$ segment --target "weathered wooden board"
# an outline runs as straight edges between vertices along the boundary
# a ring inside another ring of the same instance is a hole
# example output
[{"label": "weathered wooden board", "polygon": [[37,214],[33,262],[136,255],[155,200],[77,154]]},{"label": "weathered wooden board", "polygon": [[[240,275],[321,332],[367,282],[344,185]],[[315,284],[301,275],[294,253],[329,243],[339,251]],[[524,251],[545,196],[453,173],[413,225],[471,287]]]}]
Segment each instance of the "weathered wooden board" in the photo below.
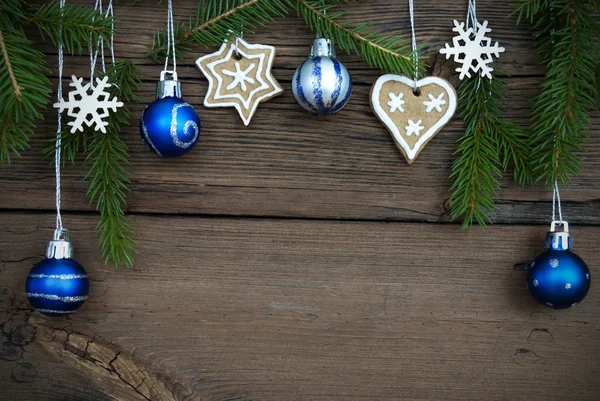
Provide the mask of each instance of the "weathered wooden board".
[{"label": "weathered wooden board", "polygon": [[[51,319],[31,313],[21,292],[29,268],[39,256],[53,226],[52,214],[1,213],[0,222],[1,269],[0,300],[5,306],[0,391],[12,400],[141,399],[133,388],[151,400],[566,400],[597,400],[600,393],[600,328],[598,324],[600,293],[595,285],[582,305],[566,311],[555,311],[535,303],[524,286],[524,272],[515,272],[511,265],[539,254],[544,229],[526,226],[493,226],[484,233],[460,233],[453,225],[179,217],[133,217],[133,222],[140,234],[140,253],[135,271],[116,272],[98,263],[93,216],[65,215],[73,234],[79,261],[87,266],[92,282],[91,297],[80,312],[68,318]],[[578,251],[597,275],[600,256],[594,249],[600,231],[599,227],[578,227],[575,236]]]},{"label": "weathered wooden board", "polygon": [[[281,20],[253,35],[247,35],[247,40],[277,45],[278,53],[274,75],[287,87],[285,94],[260,106],[250,126],[245,128],[233,109],[207,109],[201,106],[207,83],[194,65],[195,57],[209,50],[197,48],[177,64],[186,99],[197,106],[202,119],[202,137],[194,152],[179,160],[161,160],[147,150],[139,137],[136,120],[146,103],[151,102],[161,66],[151,63],[147,57],[154,29],[164,24],[164,5],[144,2],[135,6],[120,4],[116,10],[122,35],[116,37],[116,54],[139,62],[146,74],[140,104],[131,105],[135,119],[122,134],[132,153],[132,183],[127,208],[128,212],[175,213],[225,215],[447,222],[448,177],[457,141],[462,132],[462,123],[458,117],[432,141],[412,166],[406,165],[387,131],[371,112],[368,100],[370,85],[382,72],[367,67],[357,56],[340,55],[355,77],[355,92],[345,111],[325,119],[312,117],[299,108],[292,99],[289,81],[294,69],[304,59],[313,36],[299,18],[287,19],[283,30]],[[514,28],[514,18],[505,18],[511,9],[503,2],[483,1],[479,3],[479,17],[491,20],[494,35],[508,50],[499,58],[498,67],[516,76],[509,81],[508,115],[525,127],[531,99],[536,93],[543,69],[538,66],[533,45],[526,27]],[[32,209],[51,210],[53,206],[53,170],[38,154],[54,131],[55,115],[50,111],[32,142],[32,149],[12,166],[0,168],[1,207],[5,209]],[[596,224],[600,222],[600,186],[598,181],[600,138],[592,135],[581,175],[563,193],[568,218],[575,223]],[[548,218],[550,191],[540,186],[521,188],[505,177],[496,222],[544,223]],[[418,38],[431,46],[430,55],[452,36],[452,18],[463,18],[465,5],[459,3],[424,1],[416,5]],[[407,6],[402,2],[363,1],[349,6],[349,17],[371,18],[378,29],[407,37],[409,31]],[[84,169],[79,166],[65,168],[63,175],[63,206],[70,210],[92,210],[85,197]],[[438,56],[431,58],[434,73],[455,80],[452,63]],[[66,73],[88,74],[88,57],[68,58]],[[195,2],[187,1],[176,7],[181,21],[193,9]],[[598,132],[600,119],[594,118],[591,132]],[[55,52],[50,45],[40,45],[44,51]],[[49,57],[50,66],[55,65],[55,57]]]},{"label": "weathered wooden board", "polygon": [[[195,58],[214,49],[196,48],[177,64],[186,100],[195,105],[202,119],[202,137],[194,152],[178,160],[160,159],[148,152],[138,136],[137,117],[151,100],[161,67],[148,60],[152,32],[166,23],[166,3],[143,1],[135,6],[120,1],[115,8],[122,34],[116,37],[116,55],[133,59],[145,73],[140,103],[131,105],[135,118],[122,135],[131,150],[132,185],[127,207],[140,247],[134,270],[116,271],[101,262],[94,231],[97,215],[86,199],[81,162],[63,169],[63,204],[65,224],[72,230],[77,256],[92,277],[91,296],[81,311],[67,318],[50,319],[32,312],[22,292],[28,270],[40,257],[53,229],[54,171],[38,154],[55,130],[55,113],[49,110],[24,158],[0,169],[0,400],[341,400],[596,400],[600,398],[600,359],[599,292],[595,284],[586,300],[576,308],[558,312],[534,303],[525,286],[523,272],[513,271],[513,264],[531,259],[540,252],[545,228],[549,218],[551,193],[540,185],[521,188],[504,177],[495,222],[500,223],[483,231],[462,232],[447,220],[448,177],[462,124],[458,117],[429,144],[413,165],[407,166],[386,130],[369,109],[368,92],[381,71],[370,68],[356,56],[338,54],[353,75],[355,92],[344,111],[325,120],[310,116],[293,103],[290,87],[291,74],[307,55],[313,35],[299,18],[279,20],[246,40],[278,46],[274,74],[287,92],[260,106],[250,126],[245,128],[234,110],[201,107],[207,83],[194,65]],[[544,76],[526,26],[516,28],[507,2],[478,1],[478,17],[490,20],[493,37],[507,48],[495,66],[511,74],[506,113],[525,128],[530,105]],[[595,250],[600,232],[600,114],[595,113],[582,173],[562,193],[566,215],[573,225],[576,249],[597,276],[600,254]],[[452,19],[465,19],[466,2],[415,1],[418,39],[427,43],[432,73],[457,82],[453,64],[434,53],[452,37]],[[347,6],[349,19],[370,19],[379,30],[409,38],[408,3],[367,0]],[[87,55],[67,59],[65,75],[88,75]],[[186,22],[197,1],[175,1],[177,20]],[[36,46],[48,54],[49,67],[56,65],[56,50],[38,40]]]}]

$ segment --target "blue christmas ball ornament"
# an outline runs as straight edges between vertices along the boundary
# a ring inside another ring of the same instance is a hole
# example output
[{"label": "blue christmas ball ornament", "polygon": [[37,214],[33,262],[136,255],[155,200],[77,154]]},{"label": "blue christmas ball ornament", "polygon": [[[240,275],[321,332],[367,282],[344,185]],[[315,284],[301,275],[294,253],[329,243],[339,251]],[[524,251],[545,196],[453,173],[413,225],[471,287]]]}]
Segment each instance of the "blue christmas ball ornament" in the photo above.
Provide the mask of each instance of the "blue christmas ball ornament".
[{"label": "blue christmas ball ornament", "polygon": [[88,276],[83,267],[71,258],[72,247],[68,237],[68,230],[62,229],[56,229],[54,240],[49,243],[46,257],[32,268],[26,280],[26,295],[29,302],[35,311],[48,315],[57,316],[74,312],[80,308],[88,297],[89,289],[89,283]]},{"label": "blue christmas ball ornament", "polygon": [[564,231],[556,232],[556,222],[552,222],[551,230],[547,235],[545,251],[540,255],[529,265],[527,277],[527,284],[530,291],[537,301],[555,309],[562,309],[574,306],[581,302],[589,291],[591,283],[590,271],[582,259],[571,251],[572,247],[571,239],[567,223],[563,221]]},{"label": "blue christmas ball ornament", "polygon": [[336,113],[344,107],[350,98],[352,91],[352,82],[350,74],[344,65],[335,58],[335,51],[330,39],[318,38],[314,40],[309,58],[300,65],[295,72],[292,81],[292,89],[295,100],[304,109],[316,115],[328,115]]},{"label": "blue christmas ball ornament", "polygon": [[150,150],[161,156],[168,157],[179,157],[190,151],[196,143],[200,135],[200,119],[194,108],[182,99],[180,82],[177,81],[176,73],[172,72],[172,79],[165,78],[167,71],[163,71],[157,89],[157,99],[145,108],[140,120],[140,131],[142,138]]}]

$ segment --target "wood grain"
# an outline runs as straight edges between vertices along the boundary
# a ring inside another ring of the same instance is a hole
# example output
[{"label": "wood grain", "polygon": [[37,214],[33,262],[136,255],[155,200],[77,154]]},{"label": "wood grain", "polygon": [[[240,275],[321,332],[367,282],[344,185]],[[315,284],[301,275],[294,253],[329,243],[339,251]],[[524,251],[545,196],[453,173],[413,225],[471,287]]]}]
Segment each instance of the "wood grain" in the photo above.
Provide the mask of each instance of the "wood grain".
[{"label": "wood grain", "polygon": [[[132,394],[154,400],[502,400],[596,400],[600,390],[597,377],[600,372],[599,292],[595,285],[582,305],[567,311],[555,311],[535,303],[525,287],[524,272],[514,272],[512,265],[539,254],[544,230],[527,226],[493,226],[484,233],[458,233],[453,225],[177,217],[134,217],[133,222],[140,232],[140,253],[135,271],[117,272],[98,263],[93,216],[70,215],[65,218],[73,232],[78,260],[87,267],[92,283],[91,296],[81,311],[68,318],[51,319],[31,313],[21,292],[29,268],[39,256],[53,226],[52,214],[1,214],[0,242],[3,246],[0,300],[6,305],[3,346],[17,348],[18,355],[0,364],[0,391],[13,395],[12,400],[50,400],[69,393],[72,399],[135,399]],[[580,226],[576,231],[577,250],[596,275],[600,257],[594,249],[600,228]],[[35,368],[27,384],[16,382],[10,373],[27,362]],[[14,333],[34,330],[33,337],[17,347]]]},{"label": "wood grain", "polygon": [[[134,59],[145,74],[139,103],[130,105],[135,118],[122,134],[131,151],[131,191],[126,209],[137,232],[140,253],[132,270],[116,271],[101,262],[95,231],[97,213],[86,201],[83,160],[63,169],[63,209],[65,223],[72,231],[77,258],[91,276],[91,295],[81,311],[67,318],[51,319],[32,312],[22,291],[29,268],[41,257],[54,225],[54,170],[38,153],[55,131],[55,112],[48,111],[23,158],[0,168],[0,397],[12,401],[199,400],[222,401],[485,400],[598,400],[600,392],[600,292],[595,284],[581,306],[557,312],[536,303],[525,288],[525,273],[513,270],[513,264],[530,260],[540,252],[551,208],[551,191],[538,185],[521,188],[503,177],[493,226],[485,230],[461,231],[456,224],[448,224],[448,176],[463,123],[457,117],[432,140],[413,165],[407,166],[386,130],[369,109],[369,88],[382,71],[370,68],[355,55],[338,54],[353,76],[355,92],[343,112],[325,119],[313,118],[294,104],[289,81],[296,67],[306,58],[313,35],[299,18],[280,19],[245,40],[278,47],[273,73],[287,92],[261,105],[247,128],[232,109],[206,109],[201,105],[208,85],[194,65],[195,59],[216,49],[195,48],[177,65],[186,100],[195,105],[202,119],[202,135],[195,151],[178,160],[159,159],[147,150],[138,135],[137,118],[152,99],[161,67],[148,59],[153,31],[166,23],[166,3],[143,1],[134,6],[120,1],[115,7],[120,33],[115,42],[117,56]],[[530,106],[543,76],[527,26],[515,27],[508,2],[478,1],[478,18],[489,19],[494,39],[507,49],[495,66],[511,74],[506,113],[526,128]],[[577,253],[586,260],[596,278],[600,256],[596,250],[600,231],[600,114],[594,112],[582,172],[562,193],[564,213],[571,223]],[[415,1],[418,40],[425,42],[432,74],[457,82],[453,64],[435,53],[452,36],[452,19],[465,19],[466,2]],[[379,31],[409,37],[407,3],[368,0],[349,5],[347,18],[370,19]],[[65,74],[88,75],[88,57],[67,57]],[[186,21],[196,1],[176,1],[176,19]],[[50,68],[56,65],[56,49],[37,38],[35,46],[47,54]]]}]

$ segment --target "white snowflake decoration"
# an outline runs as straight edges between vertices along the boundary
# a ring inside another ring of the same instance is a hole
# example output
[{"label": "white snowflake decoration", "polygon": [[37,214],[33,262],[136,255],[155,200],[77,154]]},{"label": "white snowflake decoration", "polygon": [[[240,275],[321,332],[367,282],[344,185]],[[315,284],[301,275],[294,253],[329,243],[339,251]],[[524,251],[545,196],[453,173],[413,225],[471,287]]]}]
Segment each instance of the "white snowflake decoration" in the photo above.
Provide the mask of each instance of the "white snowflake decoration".
[{"label": "white snowflake decoration", "polygon": [[[452,29],[459,34],[452,39],[453,43],[452,47],[445,43],[445,48],[440,50],[440,54],[445,54],[447,59],[453,55],[455,62],[463,64],[455,70],[460,73],[460,77],[461,81],[465,76],[471,78],[470,70],[476,73],[479,72],[482,77],[492,78],[491,73],[494,70],[489,65],[493,60],[492,54],[498,59],[500,53],[506,50],[496,42],[492,47],[492,40],[485,35],[492,31],[487,26],[489,21],[485,21],[481,24],[477,23],[478,28],[475,34],[472,27],[464,31],[465,23],[454,20],[455,28]],[[460,55],[464,55],[461,59]]]},{"label": "white snowflake decoration", "polygon": [[69,92],[67,101],[61,98],[60,101],[54,104],[54,108],[59,108],[61,112],[67,109],[68,111],[67,115],[76,119],[67,123],[72,127],[70,132],[83,131],[84,124],[90,127],[95,124],[94,129],[106,133],[106,127],[109,123],[102,120],[109,116],[109,109],[115,112],[117,107],[122,107],[124,104],[115,97],[110,101],[110,94],[104,90],[112,86],[108,81],[107,76],[102,79],[96,78],[96,86],[92,87],[90,82],[82,86],[83,78],[78,78],[72,75],[72,81],[69,85],[76,89]]}]

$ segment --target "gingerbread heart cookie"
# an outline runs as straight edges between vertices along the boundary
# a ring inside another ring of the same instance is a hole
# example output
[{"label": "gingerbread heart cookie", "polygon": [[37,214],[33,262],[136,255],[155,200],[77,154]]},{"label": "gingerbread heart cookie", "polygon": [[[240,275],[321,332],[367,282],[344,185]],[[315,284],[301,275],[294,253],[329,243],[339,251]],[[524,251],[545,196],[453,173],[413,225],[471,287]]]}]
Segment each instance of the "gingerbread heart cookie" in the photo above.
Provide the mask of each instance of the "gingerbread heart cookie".
[{"label": "gingerbread heart cookie", "polygon": [[407,162],[411,164],[429,141],[450,121],[457,107],[457,95],[451,84],[443,79],[436,77],[429,77],[416,81],[417,93],[414,92],[414,80],[406,77],[392,74],[387,74],[380,77],[374,84],[371,90],[371,106],[377,116],[390,132],[398,148],[404,156]]}]

